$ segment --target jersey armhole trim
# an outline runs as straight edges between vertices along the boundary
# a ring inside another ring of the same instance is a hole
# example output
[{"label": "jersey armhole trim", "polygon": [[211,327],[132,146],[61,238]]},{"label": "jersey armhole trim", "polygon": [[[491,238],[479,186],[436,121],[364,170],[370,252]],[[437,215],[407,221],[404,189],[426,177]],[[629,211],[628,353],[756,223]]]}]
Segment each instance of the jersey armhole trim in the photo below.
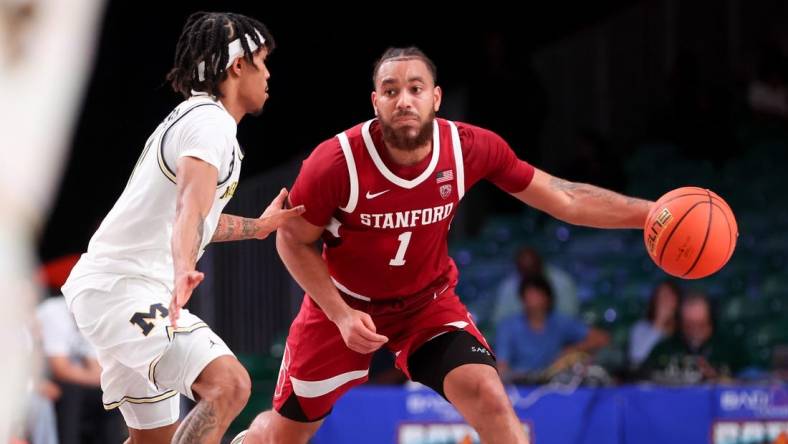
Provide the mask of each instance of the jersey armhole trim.
[{"label": "jersey armhole trim", "polygon": [[355,209],[357,205],[359,192],[359,184],[355,161],[347,135],[343,132],[337,135],[344,156],[346,161],[348,171],[350,186],[350,190],[347,205],[339,208],[346,213],[352,213]]},{"label": "jersey armhole trim", "polygon": [[461,143],[458,129],[455,123],[451,121],[447,121],[450,126],[454,157],[457,174],[456,175],[456,179],[458,199],[459,201],[463,198],[465,191],[464,166],[464,162]]},{"label": "jersey armhole trim", "polygon": [[[173,184],[177,184],[175,172],[171,169],[164,158],[164,141],[169,130],[190,112],[197,108],[204,106],[215,106],[218,108],[222,109],[222,107],[214,103],[200,103],[189,108],[185,111],[164,130],[159,140],[159,148],[157,154],[159,168],[162,172]],[[236,155],[233,152],[233,162]],[[216,186],[219,187],[223,184],[221,183]],[[231,166],[231,172],[232,170],[232,164]]]}]

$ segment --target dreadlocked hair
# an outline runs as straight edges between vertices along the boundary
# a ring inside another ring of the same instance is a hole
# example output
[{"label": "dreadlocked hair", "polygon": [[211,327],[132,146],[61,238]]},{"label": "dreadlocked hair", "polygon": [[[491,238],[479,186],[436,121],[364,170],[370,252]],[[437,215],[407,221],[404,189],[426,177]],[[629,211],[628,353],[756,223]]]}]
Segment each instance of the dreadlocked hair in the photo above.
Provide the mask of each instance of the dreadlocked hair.
[{"label": "dreadlocked hair", "polygon": [[[217,97],[222,97],[218,85],[227,78],[226,66],[229,60],[228,44],[238,38],[244,51],[243,57],[253,65],[253,54],[246,36],[259,48],[265,47],[270,53],[275,47],[273,37],[265,26],[257,20],[240,14],[212,12],[196,12],[189,16],[177,43],[174,65],[167,75],[167,80],[175,91],[181,93],[186,99],[192,95],[192,90],[204,92]],[[198,77],[198,65],[204,61],[203,81]],[[261,42],[259,35],[263,36],[264,42]]]}]

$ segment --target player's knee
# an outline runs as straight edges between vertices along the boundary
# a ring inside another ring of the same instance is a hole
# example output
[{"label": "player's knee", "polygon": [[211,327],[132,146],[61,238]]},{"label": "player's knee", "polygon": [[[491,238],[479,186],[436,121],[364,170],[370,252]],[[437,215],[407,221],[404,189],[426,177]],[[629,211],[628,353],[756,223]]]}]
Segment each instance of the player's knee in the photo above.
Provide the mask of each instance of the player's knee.
[{"label": "player's knee", "polygon": [[476,381],[475,384],[474,394],[479,403],[480,409],[489,415],[494,415],[505,414],[510,408],[510,402],[506,394],[501,385],[500,381],[489,378],[484,378]]},{"label": "player's knee", "polygon": [[272,442],[277,442],[272,439],[271,435],[272,427],[269,427],[270,417],[271,411],[266,411],[261,413],[255,418],[250,426],[244,439],[244,444],[260,444]]},{"label": "player's knee", "polygon": [[305,423],[292,421],[281,416],[275,412],[270,410],[262,412],[258,415],[250,426],[244,440],[244,444],[267,444],[271,443],[290,444],[307,444],[316,431],[321,422],[313,423]]},{"label": "player's knee", "polygon": [[234,372],[230,381],[230,393],[231,399],[235,400],[234,404],[239,405],[238,410],[242,409],[247,403],[251,393],[251,382],[249,374],[244,368],[239,366],[241,368]]},{"label": "player's knee", "polygon": [[243,367],[239,365],[228,368],[211,381],[210,387],[199,393],[201,398],[207,401],[215,402],[227,406],[233,410],[240,411],[246,404],[249,398],[251,391],[251,383],[249,375]]}]

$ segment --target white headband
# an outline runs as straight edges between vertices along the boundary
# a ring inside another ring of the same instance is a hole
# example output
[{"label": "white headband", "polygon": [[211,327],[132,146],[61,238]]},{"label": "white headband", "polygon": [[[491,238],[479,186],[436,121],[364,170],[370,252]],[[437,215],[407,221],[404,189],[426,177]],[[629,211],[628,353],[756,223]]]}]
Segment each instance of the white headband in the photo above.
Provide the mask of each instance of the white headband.
[{"label": "white headband", "polygon": [[[244,51],[239,37],[228,44],[228,59],[227,64],[224,68],[225,70],[230,67],[234,63],[236,59],[244,55]],[[204,81],[205,79],[204,72],[205,74],[205,62],[201,61],[197,67],[199,81]],[[251,52],[255,52],[258,48],[258,46],[248,34],[244,34]],[[260,32],[255,29],[255,32],[260,41],[261,45],[265,43],[265,39]],[[216,64],[216,55],[212,56],[211,55],[212,63]]]}]

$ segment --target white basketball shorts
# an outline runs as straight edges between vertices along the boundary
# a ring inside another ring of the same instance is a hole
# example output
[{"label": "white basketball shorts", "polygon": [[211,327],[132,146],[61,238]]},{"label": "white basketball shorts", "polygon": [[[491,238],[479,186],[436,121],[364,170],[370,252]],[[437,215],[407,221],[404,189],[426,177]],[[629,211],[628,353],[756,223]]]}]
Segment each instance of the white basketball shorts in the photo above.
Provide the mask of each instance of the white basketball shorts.
[{"label": "white basketball shorts", "polygon": [[173,424],[179,419],[179,392],[194,400],[191,386],[202,371],[210,362],[221,356],[233,354],[224,342],[200,319],[185,309],[181,310],[177,328],[171,328],[168,313],[171,294],[168,288],[156,281],[134,277],[124,277],[116,282],[109,291],[84,289],[74,296],[71,308],[80,331],[96,349],[99,363],[102,368],[101,383],[105,410],[119,408],[128,427],[136,429],[151,429]]}]

